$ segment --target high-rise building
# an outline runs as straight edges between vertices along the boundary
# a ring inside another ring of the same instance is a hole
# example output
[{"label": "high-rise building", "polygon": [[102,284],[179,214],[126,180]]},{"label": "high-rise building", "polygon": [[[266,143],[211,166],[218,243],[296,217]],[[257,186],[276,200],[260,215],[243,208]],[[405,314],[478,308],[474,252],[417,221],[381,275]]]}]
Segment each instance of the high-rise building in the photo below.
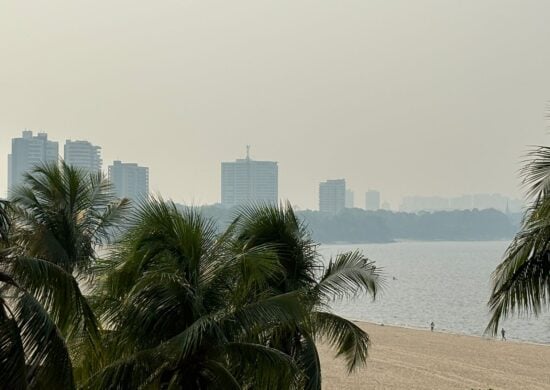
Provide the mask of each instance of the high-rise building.
[{"label": "high-rise building", "polygon": [[67,164],[80,169],[91,172],[96,172],[101,171],[102,166],[101,151],[101,147],[94,145],[87,141],[79,140],[71,141],[73,140],[67,140],[64,147],[64,159]]},{"label": "high-rise building", "polygon": [[221,162],[221,202],[224,207],[231,207],[241,205],[248,203],[271,203],[276,204],[278,200],[278,167],[277,162],[269,161],[257,161],[251,159],[247,147],[247,155],[245,159],[238,159],[233,162]]},{"label": "high-rise building", "polygon": [[22,132],[22,137],[12,139],[12,145],[11,154],[8,155],[8,191],[10,191],[22,183],[24,173],[29,172],[34,167],[43,163],[54,162],[58,162],[58,143],[53,141],[48,140],[47,133],[39,133],[34,137],[32,131],[26,130]]},{"label": "high-rise building", "polygon": [[370,210],[374,211],[380,209],[380,192],[375,190],[370,190],[365,193],[365,210]]},{"label": "high-rise building", "polygon": [[336,214],[345,208],[346,187],[345,183],[345,179],[339,179],[335,180],[328,180],[319,184],[319,210],[322,212],[326,212]]},{"label": "high-rise building", "polygon": [[346,189],[345,196],[345,208],[354,208],[354,193],[352,190],[348,189]]},{"label": "high-rise building", "polygon": [[135,163],[124,163],[120,161],[114,161],[113,164],[108,167],[108,176],[111,183],[113,184],[115,195],[120,198],[128,198],[134,200],[139,200],[147,198],[149,191],[149,169],[146,167],[142,167]]}]

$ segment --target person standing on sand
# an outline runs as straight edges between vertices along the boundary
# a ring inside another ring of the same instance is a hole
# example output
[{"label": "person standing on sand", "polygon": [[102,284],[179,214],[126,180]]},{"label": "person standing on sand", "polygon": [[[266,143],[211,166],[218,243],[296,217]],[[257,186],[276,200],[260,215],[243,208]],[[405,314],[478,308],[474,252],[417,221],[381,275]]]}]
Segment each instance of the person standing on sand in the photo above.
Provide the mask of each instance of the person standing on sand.
[{"label": "person standing on sand", "polygon": [[505,329],[503,328],[502,327],[501,332],[502,340],[505,341],[506,341],[505,333]]},{"label": "person standing on sand", "polygon": [[433,321],[432,321],[430,325],[431,330],[433,333],[435,325]]}]

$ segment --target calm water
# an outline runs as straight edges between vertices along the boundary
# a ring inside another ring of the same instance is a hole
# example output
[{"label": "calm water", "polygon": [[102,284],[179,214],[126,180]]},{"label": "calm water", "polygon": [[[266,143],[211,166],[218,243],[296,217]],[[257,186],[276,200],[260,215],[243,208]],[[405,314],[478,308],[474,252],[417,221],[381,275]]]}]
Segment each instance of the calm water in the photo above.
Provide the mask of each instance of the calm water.
[{"label": "calm water", "polygon": [[[349,318],[393,325],[429,328],[430,321],[434,321],[437,330],[481,336],[489,320],[487,302],[490,290],[490,275],[502,257],[509,242],[403,242],[387,244],[343,245],[325,245],[320,248],[325,257],[353,249],[360,249],[382,269],[386,277],[386,286],[374,303],[370,298],[362,298],[349,302],[343,302],[333,305],[336,312]],[[507,320],[503,324],[509,339],[546,343],[550,343],[550,314],[546,313],[538,318],[527,318]]]}]

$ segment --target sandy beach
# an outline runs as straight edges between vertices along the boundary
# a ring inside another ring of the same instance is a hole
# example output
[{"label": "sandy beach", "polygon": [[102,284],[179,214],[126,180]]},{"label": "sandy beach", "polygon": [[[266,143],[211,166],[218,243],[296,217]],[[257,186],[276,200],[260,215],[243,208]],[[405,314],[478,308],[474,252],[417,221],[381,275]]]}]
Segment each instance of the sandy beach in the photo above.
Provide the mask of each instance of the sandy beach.
[{"label": "sandy beach", "polygon": [[550,389],[550,346],[486,339],[475,337],[412,329],[357,322],[371,335],[372,343],[367,367],[352,374],[347,374],[343,359],[334,359],[334,353],[325,347],[321,347],[321,355],[324,389],[484,389],[508,389],[512,390],[527,389]]}]

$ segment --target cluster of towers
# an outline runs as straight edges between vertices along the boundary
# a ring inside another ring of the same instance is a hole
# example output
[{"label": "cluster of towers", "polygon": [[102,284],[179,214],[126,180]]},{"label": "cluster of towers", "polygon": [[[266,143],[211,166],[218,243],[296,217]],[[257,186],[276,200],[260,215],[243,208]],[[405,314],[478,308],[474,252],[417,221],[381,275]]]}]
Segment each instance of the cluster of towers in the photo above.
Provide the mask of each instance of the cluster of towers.
[{"label": "cluster of towers", "polygon": [[[24,130],[21,137],[12,139],[11,152],[8,157],[8,192],[21,184],[25,173],[31,171],[34,166],[46,163],[58,163],[60,154],[58,141],[49,140],[47,133],[40,132],[34,136],[32,131]],[[149,190],[149,169],[134,163],[127,163],[120,161],[114,161],[108,168],[108,177],[113,185],[116,196],[137,199],[147,197]],[[84,140],[66,140],[64,147],[64,160],[67,164],[88,172],[98,172],[102,171],[101,147]]]}]

